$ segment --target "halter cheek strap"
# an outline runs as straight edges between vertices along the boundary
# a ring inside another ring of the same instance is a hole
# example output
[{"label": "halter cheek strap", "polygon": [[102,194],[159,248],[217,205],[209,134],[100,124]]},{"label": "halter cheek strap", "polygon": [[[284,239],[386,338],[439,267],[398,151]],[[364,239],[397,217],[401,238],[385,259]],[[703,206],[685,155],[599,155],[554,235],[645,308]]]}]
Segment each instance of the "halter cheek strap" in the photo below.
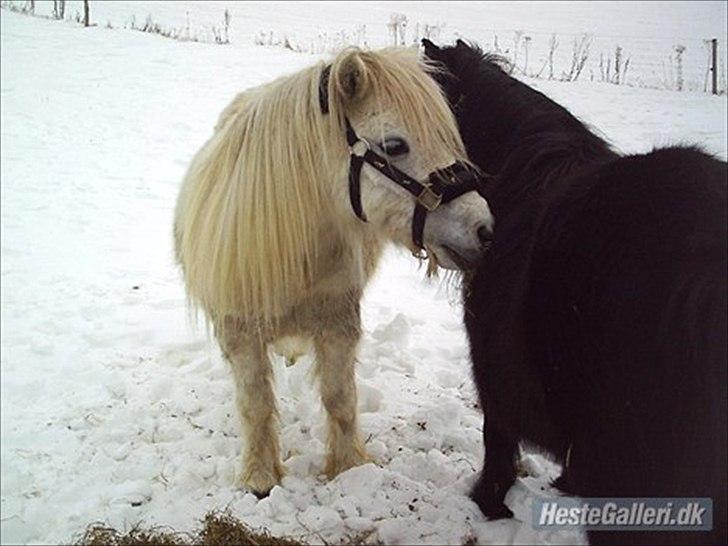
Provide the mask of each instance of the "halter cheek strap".
[{"label": "halter cheek strap", "polygon": [[[355,150],[355,146],[359,141],[369,147],[367,142],[359,139],[349,121],[348,118],[345,118],[346,128],[346,136],[347,142],[350,148],[350,165],[348,178],[349,184],[349,193],[351,206],[358,218],[366,223],[367,219],[362,207],[361,198],[360,176],[364,161],[364,151]],[[320,110],[325,115],[329,114],[328,93],[328,85],[330,74],[331,66],[327,65],[323,70],[320,77],[318,93]]]},{"label": "halter cheek strap", "polygon": [[350,164],[348,182],[349,180],[349,195],[352,208],[357,217],[359,217],[362,221],[367,222],[367,219],[362,207],[361,198],[361,193],[360,178],[361,172],[364,162],[363,155],[357,155],[352,147],[350,155]]}]

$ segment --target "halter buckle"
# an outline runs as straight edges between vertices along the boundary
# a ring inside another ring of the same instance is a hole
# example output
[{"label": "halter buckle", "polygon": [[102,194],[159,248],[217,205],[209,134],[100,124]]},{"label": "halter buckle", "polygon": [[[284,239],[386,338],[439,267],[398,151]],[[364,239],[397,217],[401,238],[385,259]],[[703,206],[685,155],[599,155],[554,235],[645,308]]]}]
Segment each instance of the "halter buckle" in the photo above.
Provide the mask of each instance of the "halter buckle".
[{"label": "halter buckle", "polygon": [[411,252],[413,257],[421,261],[427,260],[429,257],[426,251],[422,248],[419,249]]},{"label": "halter buckle", "polygon": [[442,199],[442,195],[432,190],[432,188],[428,185],[424,185],[423,189],[416,199],[428,212],[435,210],[440,204]]},{"label": "halter buckle", "polygon": [[359,157],[363,157],[371,148],[371,147],[368,141],[360,137],[350,148],[351,154]]}]

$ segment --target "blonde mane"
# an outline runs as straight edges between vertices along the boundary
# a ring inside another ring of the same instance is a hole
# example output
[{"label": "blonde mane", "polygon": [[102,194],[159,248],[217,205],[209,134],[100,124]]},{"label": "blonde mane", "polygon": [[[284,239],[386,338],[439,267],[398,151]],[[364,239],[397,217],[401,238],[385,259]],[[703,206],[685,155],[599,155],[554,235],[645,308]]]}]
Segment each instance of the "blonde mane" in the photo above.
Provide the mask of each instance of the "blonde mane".
[{"label": "blonde mane", "polygon": [[[316,265],[322,237],[334,222],[329,187],[333,178],[344,173],[347,152],[343,125],[344,116],[367,103],[395,110],[409,134],[419,142],[423,150],[439,150],[456,159],[465,159],[464,148],[453,116],[438,86],[427,73],[434,70],[420,59],[416,50],[392,48],[371,53],[353,49],[343,51],[332,61],[329,85],[329,116],[321,113],[319,102],[319,84],[323,63],[239,94],[222,113],[212,137],[194,157],[183,184],[175,215],[176,254],[183,270],[190,301],[203,309],[210,320],[230,315],[266,322],[272,321],[308,292],[315,281]],[[358,67],[363,97],[353,105],[346,97],[347,81],[341,68],[353,63]],[[351,227],[359,221],[352,215]],[[357,229],[340,225],[340,230]]]}]

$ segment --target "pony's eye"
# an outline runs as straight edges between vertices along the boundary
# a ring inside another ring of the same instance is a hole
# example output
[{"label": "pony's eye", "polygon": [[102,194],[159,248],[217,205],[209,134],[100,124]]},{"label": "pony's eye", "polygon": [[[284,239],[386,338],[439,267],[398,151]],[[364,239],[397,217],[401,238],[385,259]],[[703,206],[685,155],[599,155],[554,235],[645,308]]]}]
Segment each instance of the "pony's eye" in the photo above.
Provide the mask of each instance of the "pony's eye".
[{"label": "pony's eye", "polygon": [[407,143],[404,139],[397,137],[388,137],[380,143],[381,149],[389,156],[398,156],[403,155],[409,152],[409,147]]}]

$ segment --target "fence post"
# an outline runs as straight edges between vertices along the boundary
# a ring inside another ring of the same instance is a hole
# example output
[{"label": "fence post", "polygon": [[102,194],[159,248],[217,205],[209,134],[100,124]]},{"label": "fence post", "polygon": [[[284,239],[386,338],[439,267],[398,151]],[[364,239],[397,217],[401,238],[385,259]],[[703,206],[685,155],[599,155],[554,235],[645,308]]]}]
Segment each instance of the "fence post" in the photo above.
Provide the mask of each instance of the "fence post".
[{"label": "fence post", "polygon": [[711,41],[711,61],[712,83],[712,94],[717,95],[718,93],[718,41],[715,37]]}]

